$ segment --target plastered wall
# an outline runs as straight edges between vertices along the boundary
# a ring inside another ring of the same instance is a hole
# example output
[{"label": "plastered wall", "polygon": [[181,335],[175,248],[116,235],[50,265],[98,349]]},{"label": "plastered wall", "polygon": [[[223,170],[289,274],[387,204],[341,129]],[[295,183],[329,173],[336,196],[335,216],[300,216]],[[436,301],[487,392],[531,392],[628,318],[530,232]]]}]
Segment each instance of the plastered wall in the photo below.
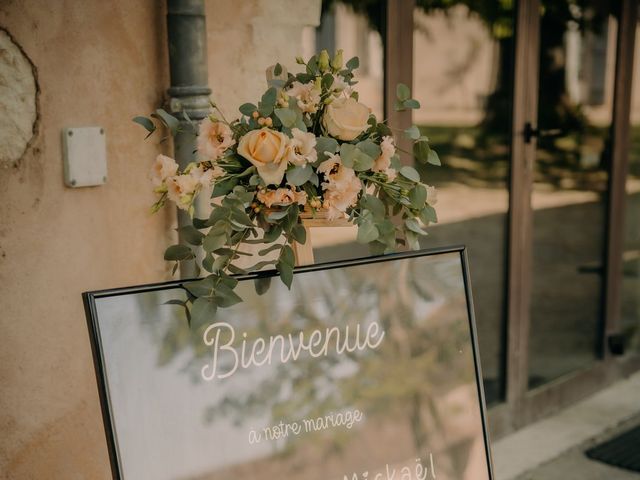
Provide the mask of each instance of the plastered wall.
[{"label": "plastered wall", "polygon": [[[170,153],[169,146],[143,141],[144,131],[129,121],[135,114],[148,113],[161,104],[169,85],[164,2],[157,0],[55,0],[3,0],[0,4],[0,27],[7,31],[34,65],[38,94],[38,131],[17,166],[0,169],[0,479],[108,479],[110,471],[81,296],[82,291],[167,280],[169,268],[161,258],[165,247],[174,241],[174,216],[171,208],[152,217],[148,212],[154,198],[145,175],[157,152]],[[211,0],[207,2],[210,81],[215,96],[233,116],[233,106],[255,98],[263,88],[264,64],[279,58],[290,63],[300,51],[302,26],[319,22],[319,0],[249,0],[245,1]],[[62,127],[102,125],[107,133],[108,180],[105,186],[76,189],[64,187],[61,136]]]}]

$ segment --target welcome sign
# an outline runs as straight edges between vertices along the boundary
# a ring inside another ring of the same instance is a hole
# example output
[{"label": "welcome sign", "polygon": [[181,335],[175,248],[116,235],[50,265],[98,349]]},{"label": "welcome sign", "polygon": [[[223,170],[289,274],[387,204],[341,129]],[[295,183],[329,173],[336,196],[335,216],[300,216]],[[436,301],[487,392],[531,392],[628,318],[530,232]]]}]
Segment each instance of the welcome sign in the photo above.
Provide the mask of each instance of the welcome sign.
[{"label": "welcome sign", "polygon": [[85,296],[114,478],[172,480],[283,480],[367,480],[492,479],[472,308],[463,248],[447,250],[417,252],[298,268],[291,291],[276,281],[264,295],[257,295],[254,283],[275,275],[273,271],[239,278],[238,292],[245,302],[218,311],[209,323],[196,329],[189,328],[183,307],[166,302],[186,298],[181,282],[89,293]]}]

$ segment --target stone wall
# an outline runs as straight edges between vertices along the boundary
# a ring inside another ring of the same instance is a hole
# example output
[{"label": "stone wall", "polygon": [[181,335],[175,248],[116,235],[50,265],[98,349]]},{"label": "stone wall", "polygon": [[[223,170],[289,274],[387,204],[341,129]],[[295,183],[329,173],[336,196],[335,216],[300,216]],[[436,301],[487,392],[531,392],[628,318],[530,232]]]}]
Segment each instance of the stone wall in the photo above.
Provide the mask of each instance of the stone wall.
[{"label": "stone wall", "polygon": [[[81,299],[82,291],[168,280],[168,267],[162,259],[163,249],[174,240],[175,214],[170,208],[152,217],[148,210],[154,199],[145,175],[156,153],[170,153],[169,145],[143,140],[144,131],[129,120],[135,115],[148,113],[162,104],[165,90],[169,85],[164,2],[150,0],[101,2],[96,0],[4,0],[0,6],[0,34],[10,37],[18,49],[10,50],[4,36],[0,43],[0,78],[19,77],[20,81],[0,88],[2,117],[10,111],[5,105],[18,105],[8,94],[24,97],[25,110],[13,108],[15,123],[35,132],[20,157],[3,163],[0,172],[0,424],[0,479],[106,479],[111,477],[85,319]],[[232,116],[235,104],[255,99],[264,87],[264,67],[278,58],[293,65],[293,58],[300,53],[302,27],[319,22],[319,0],[211,0],[207,1],[210,83],[216,99]],[[104,126],[107,140],[108,181],[105,186],[73,189],[64,186],[61,138],[62,127]],[[29,108],[34,88],[39,89],[36,120]],[[10,77],[6,66],[12,57],[20,60]],[[21,51],[26,61],[14,54]]]}]

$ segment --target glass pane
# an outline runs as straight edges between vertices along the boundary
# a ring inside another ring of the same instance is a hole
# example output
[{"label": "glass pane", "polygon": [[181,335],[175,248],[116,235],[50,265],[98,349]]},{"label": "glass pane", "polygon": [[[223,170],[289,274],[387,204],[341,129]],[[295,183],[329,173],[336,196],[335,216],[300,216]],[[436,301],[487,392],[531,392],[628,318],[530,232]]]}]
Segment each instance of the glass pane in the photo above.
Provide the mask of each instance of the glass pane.
[{"label": "glass pane", "polygon": [[[510,2],[492,2],[492,9],[480,2],[470,7],[468,2],[447,2],[448,8],[417,7],[414,13],[414,96],[423,107],[414,113],[414,120],[440,155],[442,167],[418,165],[424,181],[438,187],[438,224],[431,227],[422,245],[430,247],[465,243],[469,251],[485,389],[489,404],[503,399],[504,377],[504,325],[505,321],[508,191],[511,133],[511,107],[513,60],[513,10]],[[417,2],[426,5],[430,2]]]},{"label": "glass pane", "polygon": [[593,0],[576,4],[569,2],[544,2],[541,19],[538,127],[548,134],[539,138],[534,175],[533,208],[533,257],[531,313],[529,386],[534,387],[586,366],[595,360],[602,310],[607,189],[609,153],[609,130],[611,123],[617,23],[611,12],[612,3]]},{"label": "glass pane", "polygon": [[629,154],[629,171],[626,184],[627,200],[625,215],[625,235],[624,239],[621,326],[627,340],[628,349],[636,352],[640,351],[640,26],[636,31],[635,64],[633,76],[633,82],[631,116],[631,146]]},{"label": "glass pane", "polygon": [[488,465],[461,258],[458,251],[436,255],[401,259],[297,274],[290,291],[276,277],[266,295],[257,295],[253,280],[241,280],[236,289],[245,301],[217,312],[214,318],[199,327],[188,325],[183,307],[164,302],[186,298],[182,289],[171,287],[122,292],[95,300],[101,360],[109,397],[109,419],[115,432],[118,458],[123,480],[140,479],[170,480],[277,479],[297,480],[411,478],[488,479]]}]

